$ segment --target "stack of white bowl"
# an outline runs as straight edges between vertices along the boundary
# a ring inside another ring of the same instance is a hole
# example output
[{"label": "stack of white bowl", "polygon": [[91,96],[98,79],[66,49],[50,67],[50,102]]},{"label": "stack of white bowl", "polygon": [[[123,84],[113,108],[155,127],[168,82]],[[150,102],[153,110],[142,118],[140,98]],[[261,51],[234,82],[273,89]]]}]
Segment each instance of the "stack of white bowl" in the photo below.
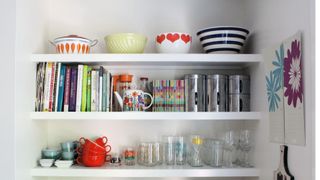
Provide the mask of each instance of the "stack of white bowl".
[{"label": "stack of white bowl", "polygon": [[233,54],[240,53],[242,48],[249,33],[250,32],[246,29],[241,27],[231,26],[215,26],[217,27],[212,27],[203,29],[198,31],[197,34],[199,38],[205,53],[230,54]]}]

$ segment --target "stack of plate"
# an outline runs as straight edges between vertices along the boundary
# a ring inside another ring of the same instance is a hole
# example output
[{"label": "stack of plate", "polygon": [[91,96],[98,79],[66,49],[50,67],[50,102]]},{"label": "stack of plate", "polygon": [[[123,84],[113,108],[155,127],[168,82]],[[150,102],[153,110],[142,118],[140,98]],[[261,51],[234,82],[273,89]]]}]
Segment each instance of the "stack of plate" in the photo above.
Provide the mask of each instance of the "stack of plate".
[{"label": "stack of plate", "polygon": [[231,54],[240,53],[241,50],[249,33],[250,32],[246,29],[241,27],[229,26],[218,26],[216,27],[212,27],[203,29],[197,32],[197,35],[199,38],[203,48],[206,53],[216,53],[223,54],[221,53]]}]

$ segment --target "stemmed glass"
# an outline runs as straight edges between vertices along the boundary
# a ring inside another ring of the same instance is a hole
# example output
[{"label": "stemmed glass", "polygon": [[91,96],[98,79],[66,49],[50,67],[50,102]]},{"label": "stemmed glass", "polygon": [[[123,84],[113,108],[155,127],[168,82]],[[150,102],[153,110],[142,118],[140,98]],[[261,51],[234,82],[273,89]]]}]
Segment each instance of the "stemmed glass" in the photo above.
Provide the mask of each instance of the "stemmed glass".
[{"label": "stemmed glass", "polygon": [[250,131],[248,130],[242,130],[240,134],[240,139],[239,144],[240,142],[240,148],[244,153],[243,162],[242,160],[241,166],[246,167],[252,167],[252,166],[249,161],[249,153],[252,147],[252,136]]},{"label": "stemmed glass", "polygon": [[224,147],[225,151],[225,166],[228,167],[233,167],[236,165],[233,162],[233,155],[235,148],[236,150],[237,144],[237,139],[234,131],[227,131],[225,134],[225,139],[224,137],[225,143]]}]

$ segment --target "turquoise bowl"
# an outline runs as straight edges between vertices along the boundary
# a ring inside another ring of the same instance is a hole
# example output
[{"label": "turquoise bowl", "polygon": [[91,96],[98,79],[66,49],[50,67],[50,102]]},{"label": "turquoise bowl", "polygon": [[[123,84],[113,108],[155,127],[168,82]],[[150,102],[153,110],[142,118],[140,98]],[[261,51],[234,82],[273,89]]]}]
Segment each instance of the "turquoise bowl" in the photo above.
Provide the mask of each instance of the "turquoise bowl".
[{"label": "turquoise bowl", "polygon": [[65,160],[74,160],[75,154],[75,152],[62,152],[62,159]]},{"label": "turquoise bowl", "polygon": [[47,149],[43,149],[42,152],[42,158],[49,159],[56,159],[60,158],[61,154],[61,150],[53,148],[45,148]]}]

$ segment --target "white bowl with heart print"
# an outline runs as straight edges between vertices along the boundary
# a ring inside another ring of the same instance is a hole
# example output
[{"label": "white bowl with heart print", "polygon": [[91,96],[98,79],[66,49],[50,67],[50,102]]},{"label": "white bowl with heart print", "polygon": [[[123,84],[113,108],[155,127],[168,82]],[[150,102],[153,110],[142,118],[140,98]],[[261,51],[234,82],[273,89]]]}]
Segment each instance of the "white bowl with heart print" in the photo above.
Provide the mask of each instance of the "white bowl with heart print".
[{"label": "white bowl with heart print", "polygon": [[157,35],[155,40],[156,42],[156,49],[158,53],[188,53],[190,49],[191,45],[192,39],[191,35],[187,33],[173,32],[169,32],[165,33],[162,33]]}]

